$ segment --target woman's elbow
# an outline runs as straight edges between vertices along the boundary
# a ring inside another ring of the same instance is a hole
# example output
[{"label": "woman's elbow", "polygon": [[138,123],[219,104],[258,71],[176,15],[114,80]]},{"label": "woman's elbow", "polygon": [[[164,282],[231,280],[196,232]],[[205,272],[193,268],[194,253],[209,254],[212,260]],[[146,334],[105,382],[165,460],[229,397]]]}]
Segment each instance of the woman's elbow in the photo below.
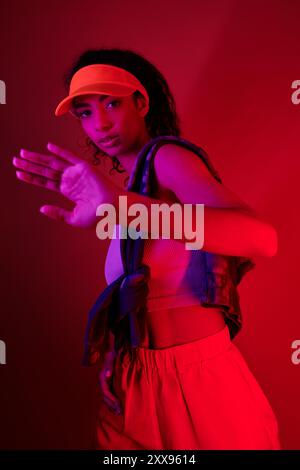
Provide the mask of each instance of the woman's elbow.
[{"label": "woman's elbow", "polygon": [[278,250],[278,238],[276,229],[271,225],[266,223],[262,225],[261,229],[258,234],[257,239],[257,244],[256,248],[258,252],[257,255],[267,257],[272,257],[276,255]]}]

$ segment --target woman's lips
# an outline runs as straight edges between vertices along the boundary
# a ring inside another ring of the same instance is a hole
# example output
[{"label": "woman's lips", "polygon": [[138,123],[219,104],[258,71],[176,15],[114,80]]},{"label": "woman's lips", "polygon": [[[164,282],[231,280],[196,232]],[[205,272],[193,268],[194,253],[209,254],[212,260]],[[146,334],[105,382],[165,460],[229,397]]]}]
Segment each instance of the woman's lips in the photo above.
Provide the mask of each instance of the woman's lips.
[{"label": "woman's lips", "polygon": [[103,141],[103,140],[98,142],[99,144],[99,145],[107,147],[111,147],[115,145],[118,139],[118,136],[115,136],[115,137],[107,139],[108,140]]}]

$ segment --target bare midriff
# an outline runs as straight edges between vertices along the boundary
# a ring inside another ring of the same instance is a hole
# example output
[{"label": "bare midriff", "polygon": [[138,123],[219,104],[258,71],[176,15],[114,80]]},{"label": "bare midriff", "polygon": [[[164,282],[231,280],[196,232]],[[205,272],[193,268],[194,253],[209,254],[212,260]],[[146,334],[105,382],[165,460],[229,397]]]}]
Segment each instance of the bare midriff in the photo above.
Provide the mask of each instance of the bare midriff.
[{"label": "bare midriff", "polygon": [[140,341],[139,346],[144,348],[155,349],[165,348],[191,342],[214,334],[224,328],[226,324],[221,308],[213,307],[204,307],[200,305],[193,305],[184,307],[165,309],[149,312],[145,315],[145,337]]},{"label": "bare midriff", "polygon": [[[195,341],[202,338],[212,335],[224,328],[226,324],[223,311],[220,307],[203,307],[200,303],[194,305],[184,306],[148,311],[144,319],[145,334],[144,338],[140,341],[139,346],[151,349],[156,349],[165,348]],[[161,187],[157,181],[157,188],[153,196],[165,202],[173,203],[174,202],[180,202],[173,192]]]},{"label": "bare midriff", "polygon": [[[223,311],[220,307],[203,307],[199,302],[199,304],[148,311],[143,320],[142,330],[145,332],[138,345],[140,347],[152,349],[160,349],[195,341],[214,334],[223,329],[226,324]],[[172,191],[162,187],[157,181],[156,190],[152,196],[153,197],[169,203],[180,202]]]}]

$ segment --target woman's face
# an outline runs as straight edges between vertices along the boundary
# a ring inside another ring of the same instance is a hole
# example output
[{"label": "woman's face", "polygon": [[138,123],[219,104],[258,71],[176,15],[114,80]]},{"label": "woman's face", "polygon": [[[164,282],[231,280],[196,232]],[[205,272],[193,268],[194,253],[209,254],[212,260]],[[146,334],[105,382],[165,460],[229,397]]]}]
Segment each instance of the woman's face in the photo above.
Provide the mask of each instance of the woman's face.
[{"label": "woman's face", "polygon": [[[108,95],[91,94],[77,97],[73,99],[71,111],[81,122],[82,127],[87,136],[91,139],[98,148],[110,156],[115,156],[132,150],[145,134],[145,124],[144,117],[148,110],[146,103],[143,97],[139,97],[134,101],[133,95],[123,97]],[[114,138],[111,142],[102,142],[103,139]]]}]

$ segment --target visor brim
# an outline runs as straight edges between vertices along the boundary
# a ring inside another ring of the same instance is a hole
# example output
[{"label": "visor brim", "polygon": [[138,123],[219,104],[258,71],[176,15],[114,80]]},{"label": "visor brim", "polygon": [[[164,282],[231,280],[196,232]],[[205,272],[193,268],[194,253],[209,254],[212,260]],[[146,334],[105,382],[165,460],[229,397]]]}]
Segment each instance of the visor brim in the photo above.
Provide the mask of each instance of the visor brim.
[{"label": "visor brim", "polygon": [[137,89],[130,86],[122,84],[112,83],[100,83],[91,85],[78,89],[75,93],[70,94],[59,103],[55,110],[55,116],[60,116],[66,114],[71,108],[73,99],[78,96],[83,96],[91,94],[103,94],[115,96],[128,96],[132,94]]}]

